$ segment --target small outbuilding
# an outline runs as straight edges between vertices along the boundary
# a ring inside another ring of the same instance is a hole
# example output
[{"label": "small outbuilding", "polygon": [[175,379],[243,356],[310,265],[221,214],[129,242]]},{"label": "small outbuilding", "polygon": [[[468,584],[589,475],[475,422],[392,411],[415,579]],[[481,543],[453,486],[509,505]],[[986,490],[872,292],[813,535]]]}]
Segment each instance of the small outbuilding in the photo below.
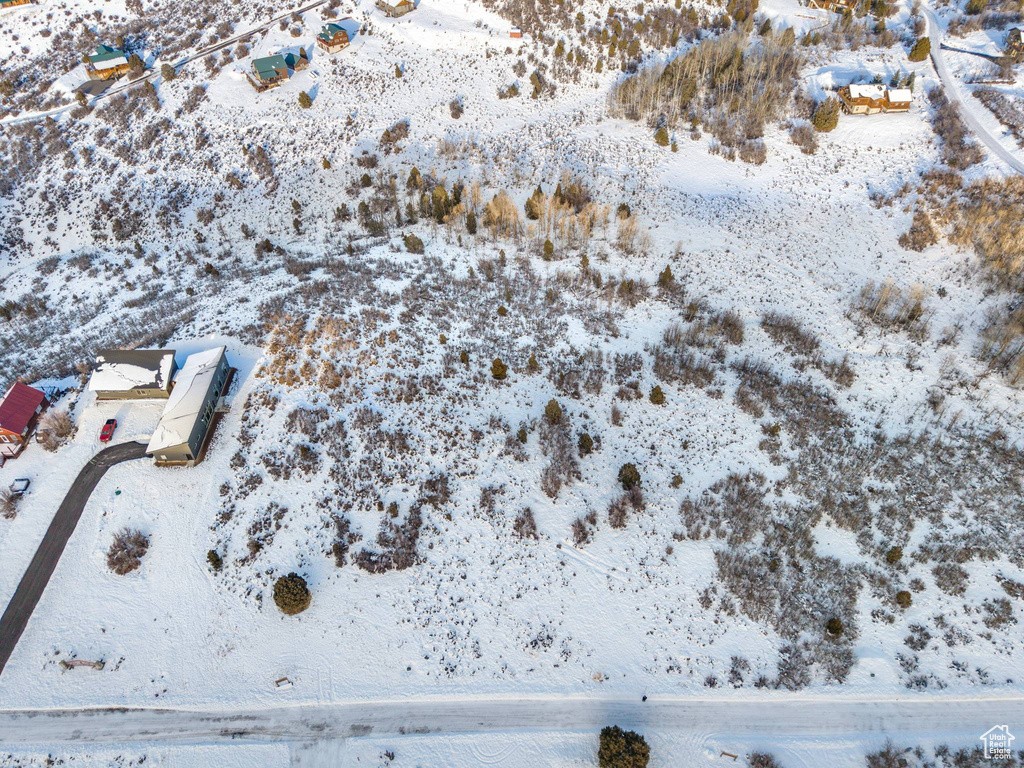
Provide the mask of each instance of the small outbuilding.
[{"label": "small outbuilding", "polygon": [[128,58],[124,51],[107,45],[99,45],[95,53],[83,57],[83,62],[87,73],[90,79],[103,80],[118,77],[127,72],[130,67]]},{"label": "small outbuilding", "polygon": [[232,371],[228,363],[225,346],[190,355],[180,370],[157,426],[150,440],[146,453],[154,458],[156,465],[167,466],[171,465],[192,466],[198,461],[211,432],[211,428],[220,400],[228,386]]},{"label": "small outbuilding", "polygon": [[98,400],[123,400],[168,398],[172,389],[174,373],[177,369],[174,350],[144,349],[131,350],[109,349],[98,352],[89,384],[89,391],[94,392]]},{"label": "small outbuilding", "polygon": [[16,381],[0,399],[0,458],[10,458],[16,456],[26,444],[39,415],[44,411],[48,404],[45,394],[41,391]]},{"label": "small outbuilding", "polygon": [[339,24],[333,22],[324,25],[316,38],[316,45],[328,54],[336,53],[348,47],[350,43],[349,35],[346,29]]},{"label": "small outbuilding", "polygon": [[395,18],[403,16],[415,9],[415,4],[410,0],[397,0],[393,3],[386,0],[377,0],[376,7],[380,10],[384,12],[386,16]]},{"label": "small outbuilding", "polygon": [[517,27],[512,27],[510,31],[510,38],[517,39],[522,38],[523,34],[521,28]]}]

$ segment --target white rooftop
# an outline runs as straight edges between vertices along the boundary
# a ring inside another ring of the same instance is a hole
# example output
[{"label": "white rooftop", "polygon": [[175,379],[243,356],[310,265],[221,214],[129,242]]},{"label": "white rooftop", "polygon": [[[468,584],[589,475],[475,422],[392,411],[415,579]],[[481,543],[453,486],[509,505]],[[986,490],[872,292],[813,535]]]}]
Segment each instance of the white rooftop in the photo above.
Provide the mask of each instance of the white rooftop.
[{"label": "white rooftop", "polygon": [[159,422],[149,442],[147,453],[154,453],[187,442],[198,419],[207,393],[219,362],[225,351],[225,345],[190,355],[179,371]]},{"label": "white rooftop", "polygon": [[880,99],[884,96],[885,90],[885,86],[878,84],[852,84],[849,86],[851,98],[861,98]]},{"label": "white rooftop", "polygon": [[[174,359],[174,350],[164,350],[156,366],[147,366],[123,361],[109,360],[102,354],[97,356],[95,369],[90,378],[89,391],[129,391],[134,389],[157,388],[164,388],[170,380]],[[143,355],[133,355],[130,351],[124,356],[140,358]]]},{"label": "white rooftop", "polygon": [[913,92],[909,89],[902,88],[900,89],[889,89],[888,96],[890,102],[911,102],[913,99]]}]

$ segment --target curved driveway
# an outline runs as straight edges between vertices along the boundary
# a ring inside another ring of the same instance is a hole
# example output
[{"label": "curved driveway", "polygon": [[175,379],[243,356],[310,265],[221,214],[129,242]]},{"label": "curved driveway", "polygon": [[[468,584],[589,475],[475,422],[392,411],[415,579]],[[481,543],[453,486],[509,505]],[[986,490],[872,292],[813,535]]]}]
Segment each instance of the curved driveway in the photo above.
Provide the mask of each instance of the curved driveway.
[{"label": "curved driveway", "polygon": [[79,473],[53,518],[35,554],[0,620],[0,675],[8,661],[47,585],[94,489],[107,470],[115,464],[144,457],[147,445],[141,443],[129,442],[108,447],[96,454]]},{"label": "curved driveway", "polygon": [[1024,174],[1024,162],[1007,149],[998,138],[989,132],[973,112],[972,107],[964,98],[944,59],[942,45],[943,30],[935,13],[930,7],[922,5],[921,9],[927,19],[928,35],[931,39],[931,57],[942,84],[950,99],[957,104],[964,119],[975,134],[995,156],[1017,173]]}]

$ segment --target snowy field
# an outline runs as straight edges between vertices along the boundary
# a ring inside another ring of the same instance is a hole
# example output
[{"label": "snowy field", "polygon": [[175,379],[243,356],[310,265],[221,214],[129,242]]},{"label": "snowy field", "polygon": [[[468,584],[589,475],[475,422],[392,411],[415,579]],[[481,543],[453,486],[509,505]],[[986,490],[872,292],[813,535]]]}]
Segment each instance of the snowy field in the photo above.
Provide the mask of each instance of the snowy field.
[{"label": "snowy field", "polygon": [[[313,43],[330,5],[290,18],[164,80],[44,123],[8,128],[14,160],[0,199],[6,231],[0,238],[0,358],[9,377],[62,381],[77,389],[54,406],[71,412],[77,432],[54,454],[35,444],[0,470],[0,488],[19,476],[33,480],[13,519],[0,519],[0,604],[6,605],[72,480],[96,451],[102,423],[117,418],[116,442],[149,440],[164,401],[97,402],[74,370],[105,345],[176,348],[177,360],[223,343],[237,374],[205,460],[193,468],[157,468],[145,459],[114,466],[99,484],[0,682],[0,708],[160,707],[210,711],[483,697],[756,701],[765,707],[806,697],[916,702],[1020,700],[1024,397],[978,350],[1008,291],[981,277],[976,257],[943,238],[917,252],[900,247],[943,153],[926,92],[942,85],[931,62],[909,63],[911,4],[896,3],[891,44],[846,50],[798,42],[831,26],[833,16],[789,0],[766,0],[758,10],[778,34],[792,26],[801,53],[797,90],[817,102],[852,82],[914,78],[915,100],[909,113],[841,118],[808,155],[789,136],[808,121],[799,108],[765,126],[763,164],[731,159],[709,127],[679,123],[664,148],[653,140],[655,126],[613,115],[609,95],[625,74],[582,30],[609,19],[607,3],[581,3],[582,25],[512,40],[509,13],[457,0],[425,0],[406,18],[387,19],[367,1],[336,6],[362,26],[349,49],[329,57]],[[563,730],[444,735],[373,733],[290,744],[154,738],[154,743],[22,744],[0,749],[0,766],[40,766],[54,752],[70,766],[582,766],[595,764],[595,731],[568,724]],[[772,751],[782,767],[857,766],[887,738],[926,750],[911,765],[953,766],[930,749],[977,744],[976,722],[943,731],[855,724],[847,735],[755,737],[748,732],[645,728],[654,766],[725,764],[720,752]],[[158,38],[135,32],[133,3],[104,5],[105,20],[79,24],[80,0],[4,13],[0,36],[35,61],[52,46],[70,60],[82,28],[139,35],[159,70]],[[506,191],[520,217],[538,185],[549,200],[577,180],[586,187],[590,207],[523,222],[520,234],[500,234],[486,223],[486,205]],[[944,51],[977,122],[1020,159],[1015,138],[969,91],[983,59]],[[302,50],[311,63],[279,87],[257,94],[246,78],[253,57]],[[120,577],[106,566],[114,532],[138,527],[151,543],[139,569]],[[274,606],[273,583],[295,571],[313,593],[309,610],[287,617]],[[237,35],[289,9],[250,4],[229,9]],[[1011,175],[1000,158],[990,153],[963,173],[964,183]],[[441,223],[431,213],[438,185],[448,200],[459,180],[463,208]],[[645,63],[664,61],[697,45],[684,37],[675,48],[641,48]],[[63,93],[76,85],[54,60],[40,64]],[[988,53],[994,44],[975,32],[950,44]],[[553,55],[557,39],[586,62],[574,69]],[[640,470],[639,493],[619,484],[624,463]],[[67,658],[105,660],[105,669],[60,669]],[[699,2],[693,13],[706,28],[722,9]],[[1020,70],[1000,91],[1020,102]],[[193,47],[213,43],[213,19]]]}]

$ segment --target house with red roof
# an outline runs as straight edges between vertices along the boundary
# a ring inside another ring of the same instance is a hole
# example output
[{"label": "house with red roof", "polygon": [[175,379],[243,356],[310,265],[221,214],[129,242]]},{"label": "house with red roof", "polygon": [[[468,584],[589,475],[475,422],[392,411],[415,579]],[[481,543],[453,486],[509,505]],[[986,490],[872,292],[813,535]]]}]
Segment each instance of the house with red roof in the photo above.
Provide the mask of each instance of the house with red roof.
[{"label": "house with red roof", "polygon": [[44,393],[20,382],[15,382],[0,399],[0,458],[9,458],[17,455],[26,443],[37,418],[47,406],[47,400]]}]

